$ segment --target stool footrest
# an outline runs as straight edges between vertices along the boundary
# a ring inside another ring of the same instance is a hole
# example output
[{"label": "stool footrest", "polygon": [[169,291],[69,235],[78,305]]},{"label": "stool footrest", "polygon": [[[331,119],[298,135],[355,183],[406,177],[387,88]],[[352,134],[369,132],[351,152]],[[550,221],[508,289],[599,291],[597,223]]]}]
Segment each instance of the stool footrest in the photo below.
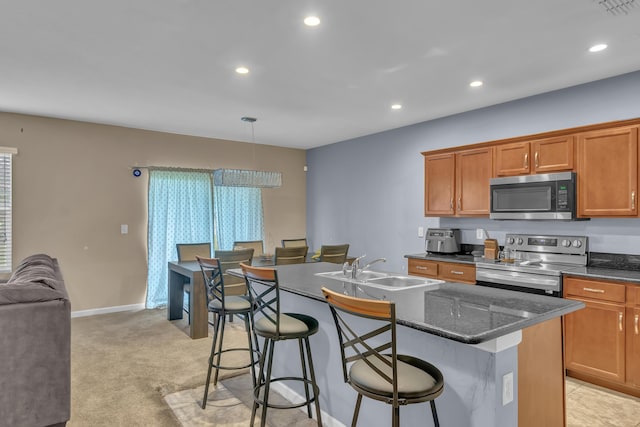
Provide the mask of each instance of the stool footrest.
[{"label": "stool footrest", "polygon": [[[299,403],[281,404],[276,404],[269,402],[265,405],[269,408],[286,409],[298,408],[309,404],[315,401],[319,395],[319,387],[313,384],[311,380],[300,377],[278,377],[270,380],[269,384],[276,382],[289,381],[296,381],[304,383],[312,387],[313,393],[310,395],[309,400],[305,400]],[[266,386],[266,382],[259,385],[254,388],[254,401],[260,405],[264,405],[264,398],[260,398],[262,389]]]},{"label": "stool footrest", "polygon": [[211,367],[218,369],[229,370],[235,370],[247,368],[258,363],[260,357],[260,353],[257,349],[252,351],[259,357],[253,361],[245,365],[239,366],[230,366],[218,365],[213,362],[214,358],[218,356],[218,354],[229,352],[235,352],[240,351],[251,352],[250,348],[232,348],[230,349],[225,349],[220,352],[216,352],[211,355],[209,359],[209,363]]}]

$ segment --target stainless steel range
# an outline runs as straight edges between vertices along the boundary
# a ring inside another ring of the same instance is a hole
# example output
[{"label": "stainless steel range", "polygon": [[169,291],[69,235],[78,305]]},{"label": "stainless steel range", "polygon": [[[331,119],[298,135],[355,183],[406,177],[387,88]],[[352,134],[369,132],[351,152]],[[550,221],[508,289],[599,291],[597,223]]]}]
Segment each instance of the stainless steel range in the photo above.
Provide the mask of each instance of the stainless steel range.
[{"label": "stainless steel range", "polygon": [[476,285],[514,290],[531,293],[543,294],[562,297],[562,272],[583,270],[587,264],[588,252],[588,237],[582,236],[539,235],[507,234],[503,251],[504,257],[498,261],[490,260],[481,261],[476,263]]}]

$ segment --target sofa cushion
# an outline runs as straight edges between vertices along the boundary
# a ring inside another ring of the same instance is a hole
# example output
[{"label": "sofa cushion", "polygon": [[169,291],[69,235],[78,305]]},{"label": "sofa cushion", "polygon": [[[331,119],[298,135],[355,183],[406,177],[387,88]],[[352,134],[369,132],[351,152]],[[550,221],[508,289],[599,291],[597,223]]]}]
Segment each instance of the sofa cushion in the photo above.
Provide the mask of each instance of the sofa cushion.
[{"label": "sofa cushion", "polygon": [[44,286],[40,283],[26,282],[13,282],[9,283],[0,284],[0,305],[20,303],[41,302],[56,300],[63,300],[68,299],[66,293],[61,290]]},{"label": "sofa cushion", "polygon": [[45,254],[36,254],[26,258],[18,264],[8,282],[0,284],[0,305],[17,303],[38,302],[48,301],[60,299],[68,299],[68,297],[63,279],[56,259],[52,258]]}]

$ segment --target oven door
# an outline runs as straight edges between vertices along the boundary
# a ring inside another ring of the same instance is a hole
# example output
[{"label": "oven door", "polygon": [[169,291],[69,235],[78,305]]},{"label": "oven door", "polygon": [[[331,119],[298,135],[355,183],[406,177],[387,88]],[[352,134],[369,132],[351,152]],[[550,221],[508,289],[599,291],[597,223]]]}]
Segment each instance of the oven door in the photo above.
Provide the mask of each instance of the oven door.
[{"label": "oven door", "polygon": [[477,268],[476,273],[476,285],[512,290],[523,292],[553,296],[558,297],[562,296],[562,275],[547,275],[507,270],[487,269]]}]

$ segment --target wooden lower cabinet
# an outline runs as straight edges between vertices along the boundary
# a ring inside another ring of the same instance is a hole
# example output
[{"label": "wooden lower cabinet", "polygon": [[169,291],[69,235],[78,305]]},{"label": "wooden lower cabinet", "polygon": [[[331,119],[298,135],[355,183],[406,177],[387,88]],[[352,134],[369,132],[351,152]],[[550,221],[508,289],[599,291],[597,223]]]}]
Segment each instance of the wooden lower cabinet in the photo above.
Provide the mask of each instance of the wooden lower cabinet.
[{"label": "wooden lower cabinet", "polygon": [[640,319],[640,305],[636,305],[636,293],[640,287],[634,284],[574,277],[564,277],[564,297],[584,302],[585,308],[564,316],[565,352],[565,367],[568,375],[583,380],[640,397],[640,330],[636,329],[636,315]]},{"label": "wooden lower cabinet", "polygon": [[408,274],[413,275],[431,278],[435,278],[448,281],[471,284],[475,284],[476,280],[475,276],[476,269],[474,264],[457,263],[410,258],[408,260]]},{"label": "wooden lower cabinet", "polygon": [[518,346],[518,427],[565,427],[565,386],[564,377],[562,323],[560,317],[527,328],[522,331],[522,341]]}]

